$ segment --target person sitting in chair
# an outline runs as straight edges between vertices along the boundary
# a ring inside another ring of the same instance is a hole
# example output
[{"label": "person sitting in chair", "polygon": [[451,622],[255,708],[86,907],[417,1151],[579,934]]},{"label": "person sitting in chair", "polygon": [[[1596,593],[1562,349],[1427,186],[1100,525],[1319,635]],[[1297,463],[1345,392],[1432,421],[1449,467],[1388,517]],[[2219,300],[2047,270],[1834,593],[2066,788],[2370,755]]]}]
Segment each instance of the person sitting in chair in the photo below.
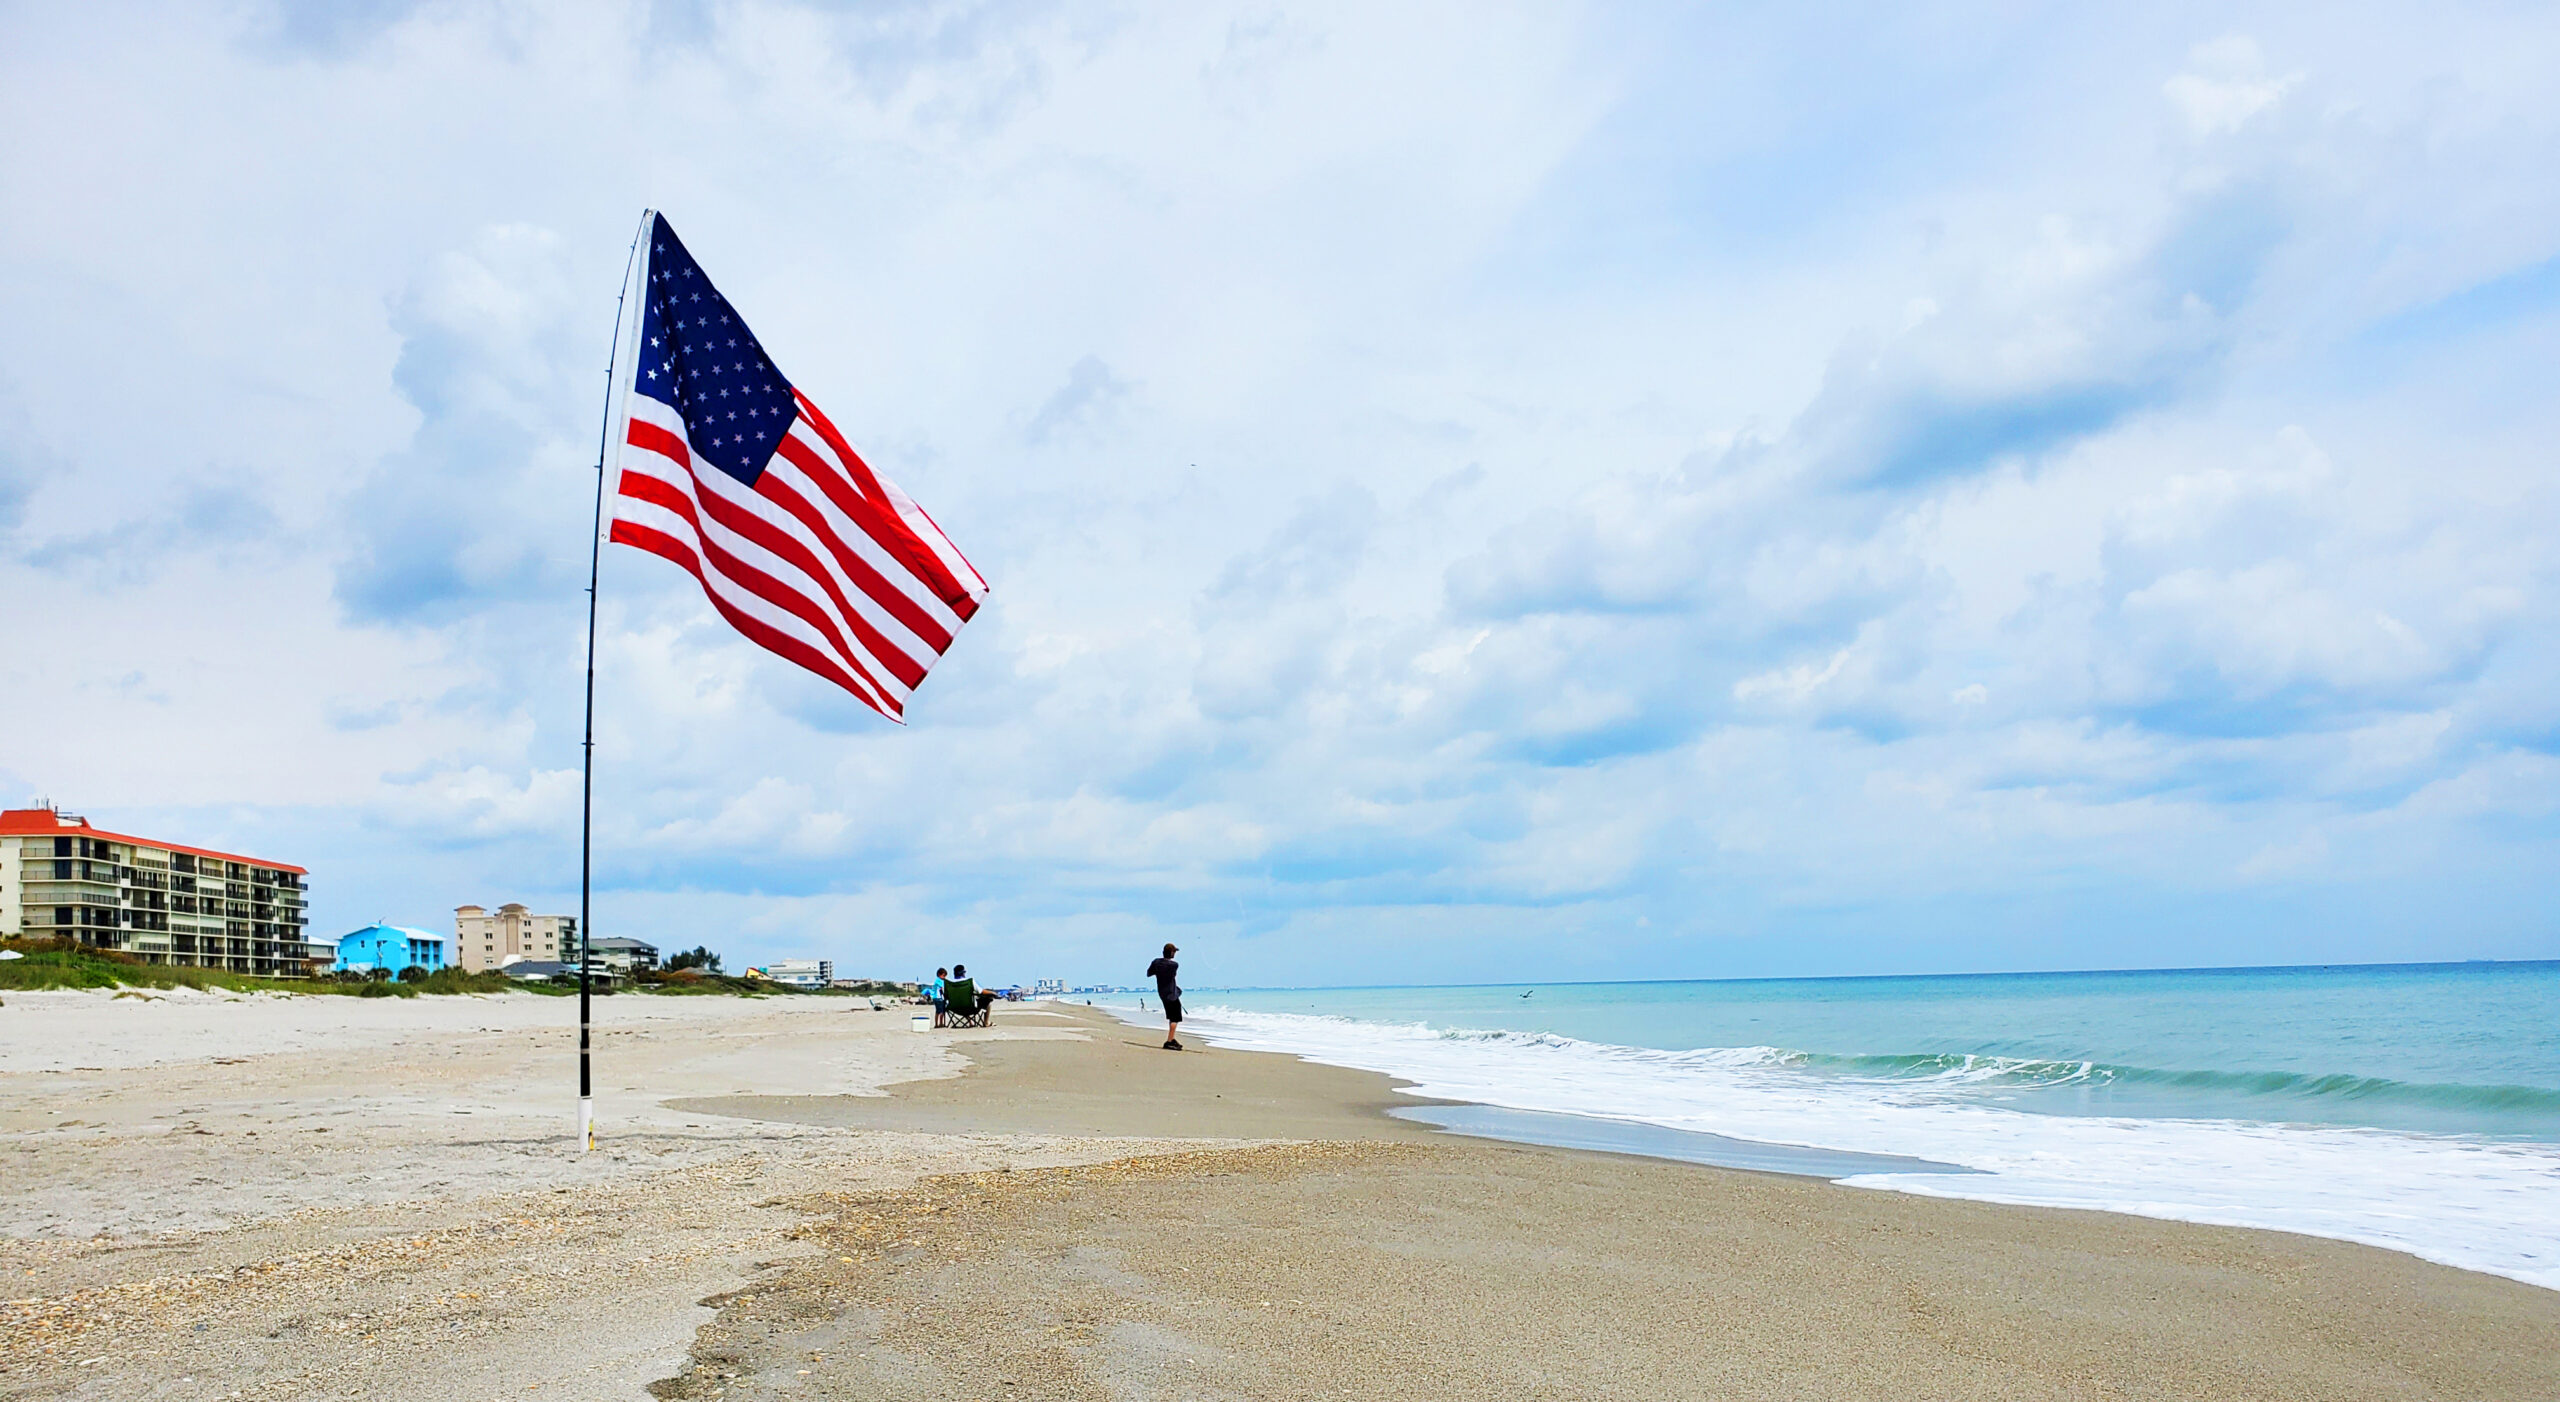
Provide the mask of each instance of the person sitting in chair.
[{"label": "person sitting in chair", "polygon": [[990,1010],[996,995],[978,989],[972,979],[968,977],[965,965],[955,965],[951,976],[943,987],[948,1010],[944,1025],[956,1027],[987,1026],[990,1020]]},{"label": "person sitting in chair", "polygon": [[966,1015],[974,1018],[979,1025],[986,1025],[990,1019],[992,1006],[998,999],[994,992],[977,988],[973,980],[969,979],[965,965],[956,963],[953,967],[953,979],[968,984],[970,996],[967,1000],[955,1000],[955,1006]]}]

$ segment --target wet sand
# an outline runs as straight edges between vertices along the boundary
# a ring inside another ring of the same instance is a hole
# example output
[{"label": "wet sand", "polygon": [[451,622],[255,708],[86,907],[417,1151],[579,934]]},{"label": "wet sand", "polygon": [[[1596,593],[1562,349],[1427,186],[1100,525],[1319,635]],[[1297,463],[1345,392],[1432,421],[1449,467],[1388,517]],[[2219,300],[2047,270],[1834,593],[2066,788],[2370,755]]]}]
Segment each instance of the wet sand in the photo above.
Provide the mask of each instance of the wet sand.
[{"label": "wet sand", "polygon": [[[1221,1051],[1198,1044],[1180,1055],[1162,1050],[1160,1036],[1082,1008],[1060,1007],[1089,1038],[1072,1042],[996,1041],[969,1045],[967,1070],[957,1077],[897,1085],[890,1096],[729,1096],[669,1101],[669,1108],[691,1114],[732,1116],[779,1124],[951,1134],[1133,1135],[1206,1139],[1390,1139],[1417,1142],[1444,1139],[1428,1128],[1392,1119],[1384,1113],[1391,1106],[1434,1103],[1399,1092],[1394,1081],[1376,1073],[1314,1065],[1283,1056]],[[1015,1028],[1021,1019],[998,1010],[999,1029]]]},{"label": "wet sand", "polygon": [[2560,1398],[2560,1294],[2349,1243],[2112,1215],[1914,1198],[1789,1177],[1442,1136],[1379,1113],[1403,1100],[1383,1077],[1244,1053],[1169,1054],[1111,1023],[1090,1042],[973,1046],[968,1074],[898,1089],[891,1098],[741,1097],[683,1102],[692,1109],[809,1125],[1316,1140],[1148,1157],[1108,1165],[956,1176],[892,1194],[821,1194],[797,1201],[822,1252],[727,1300],[666,1397],[1304,1398],[1318,1396],[1740,1398],[2517,1398]]},{"label": "wet sand", "polygon": [[1897,1196],[1788,1177],[1446,1136],[1381,1112],[1412,1101],[1382,1077],[1241,1052],[1164,1053],[1148,1035],[1080,1009],[1001,1009],[991,1030],[925,1034],[840,1000],[616,999],[599,1004],[603,1151],[572,1153],[568,1010],[547,999],[116,1001],[14,994],[0,1014],[0,1274],[0,1397],[893,1397],[2560,1398],[2560,1294],[2369,1248],[2257,1231]]}]

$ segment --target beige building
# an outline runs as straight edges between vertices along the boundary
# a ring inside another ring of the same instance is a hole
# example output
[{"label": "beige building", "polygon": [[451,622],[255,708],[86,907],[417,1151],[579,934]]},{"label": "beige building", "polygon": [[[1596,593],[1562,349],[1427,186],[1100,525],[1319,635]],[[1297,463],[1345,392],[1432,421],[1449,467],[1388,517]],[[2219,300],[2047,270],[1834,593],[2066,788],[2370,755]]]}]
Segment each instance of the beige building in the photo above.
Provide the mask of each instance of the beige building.
[{"label": "beige building", "polygon": [[302,977],[335,958],[334,946],[307,943],[308,872],[299,866],[97,829],[84,818],[48,808],[0,811],[0,936],[56,936],[129,954],[149,963],[210,968],[270,977]]},{"label": "beige building", "polygon": [[534,915],[521,903],[507,903],[493,912],[474,904],[456,908],[454,964],[469,971],[496,971],[513,962],[532,960],[576,963],[567,956],[577,953],[578,929],[576,917],[561,915]]}]

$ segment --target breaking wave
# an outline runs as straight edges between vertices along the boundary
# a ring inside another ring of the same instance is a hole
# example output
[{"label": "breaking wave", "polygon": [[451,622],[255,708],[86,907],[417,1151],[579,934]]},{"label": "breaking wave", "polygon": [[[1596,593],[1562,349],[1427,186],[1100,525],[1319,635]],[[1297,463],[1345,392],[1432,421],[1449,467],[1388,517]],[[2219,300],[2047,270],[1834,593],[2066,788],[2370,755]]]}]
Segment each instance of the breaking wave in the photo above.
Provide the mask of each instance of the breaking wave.
[{"label": "breaking wave", "polygon": [[[2021,1204],[2096,1209],[2353,1240],[2560,1290],[2560,1144],[2509,1136],[2417,1132],[2309,1122],[2292,1110],[2325,1102],[2459,1107],[2486,1121],[2507,1114],[2544,1128],[2560,1116],[2560,1091],[2532,1087],[2439,1085],[2361,1076],[2242,1070],[2178,1070],[2081,1061],[1953,1054],[1831,1055],[1766,1046],[1665,1050],[1586,1041],[1552,1033],[1456,1028],[1203,1005],[1186,1028],[1220,1044],[1392,1074],[1428,1097],[1643,1123],[1764,1142],[1925,1159],[1977,1170],[1973,1175],[1872,1173],[1839,1180],[1854,1186]],[[2039,1095],[2161,1090],[2160,1104],[2222,1106],[2211,1114],[2033,1113]]]}]

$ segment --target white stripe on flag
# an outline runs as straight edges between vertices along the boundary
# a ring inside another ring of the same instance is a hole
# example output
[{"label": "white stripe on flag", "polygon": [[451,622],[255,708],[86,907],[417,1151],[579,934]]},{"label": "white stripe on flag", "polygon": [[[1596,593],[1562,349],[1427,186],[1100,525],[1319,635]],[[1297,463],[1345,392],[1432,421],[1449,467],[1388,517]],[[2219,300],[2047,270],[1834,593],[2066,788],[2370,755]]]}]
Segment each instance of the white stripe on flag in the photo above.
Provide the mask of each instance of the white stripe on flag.
[{"label": "white stripe on flag", "polygon": [[908,691],[873,660],[844,648],[792,609],[765,598],[726,570],[705,546],[715,545],[730,552],[740,563],[770,574],[780,586],[831,616],[834,611],[800,571],[702,515],[696,478],[681,465],[657,453],[636,449],[625,459],[624,475],[658,480],[693,502],[703,528],[663,505],[624,494],[617,502],[614,519],[664,534],[691,547],[702,562],[705,589],[722,602],[835,660],[858,683],[870,683],[856,694],[874,708],[894,716],[901,712]]}]

